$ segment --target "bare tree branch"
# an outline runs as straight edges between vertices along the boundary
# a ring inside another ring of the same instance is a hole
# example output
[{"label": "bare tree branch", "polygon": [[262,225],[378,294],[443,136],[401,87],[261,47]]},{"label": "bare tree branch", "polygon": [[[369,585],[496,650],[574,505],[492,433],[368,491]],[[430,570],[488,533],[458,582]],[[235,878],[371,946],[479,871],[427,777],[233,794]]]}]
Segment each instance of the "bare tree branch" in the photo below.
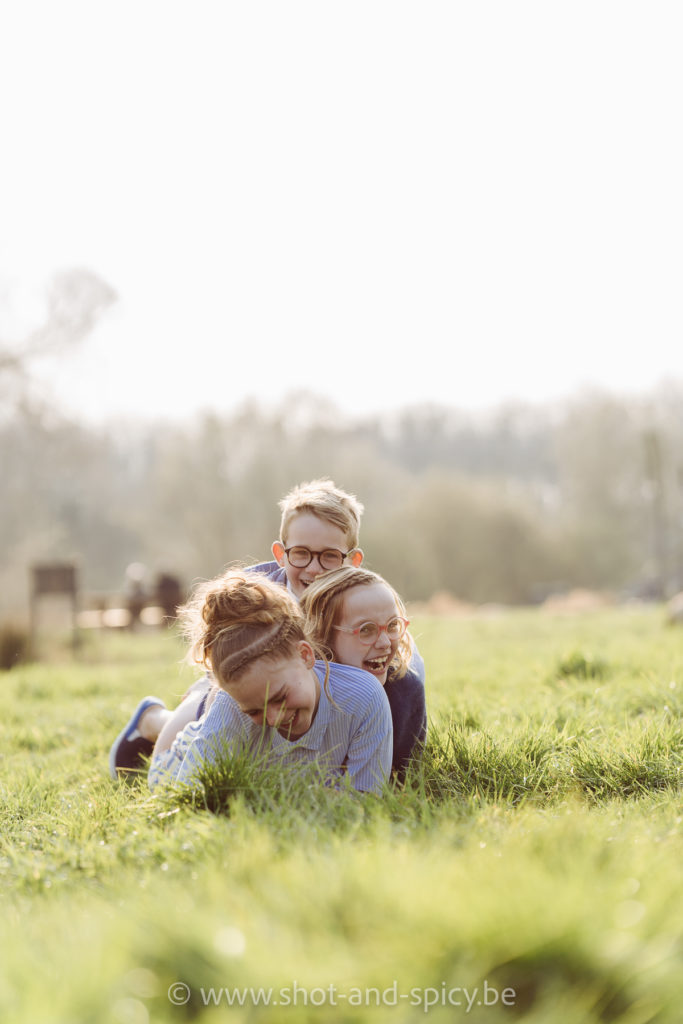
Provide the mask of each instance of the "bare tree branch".
[{"label": "bare tree branch", "polygon": [[60,354],[76,345],[90,333],[104,312],[118,300],[117,293],[104,281],[91,271],[80,269],[73,269],[55,274],[49,287],[45,322],[35,330],[18,346],[0,345],[0,375],[8,373],[26,378],[32,361],[39,358]]}]

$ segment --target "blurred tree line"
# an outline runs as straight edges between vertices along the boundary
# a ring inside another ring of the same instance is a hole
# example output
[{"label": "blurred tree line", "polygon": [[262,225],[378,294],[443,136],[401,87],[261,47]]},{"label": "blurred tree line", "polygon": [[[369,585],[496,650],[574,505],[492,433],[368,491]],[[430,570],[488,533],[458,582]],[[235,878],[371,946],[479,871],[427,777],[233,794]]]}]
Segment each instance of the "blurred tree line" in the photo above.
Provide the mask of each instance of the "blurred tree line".
[{"label": "blurred tree line", "polygon": [[510,405],[476,416],[446,407],[422,406],[350,421],[310,393],[289,395],[279,407],[266,410],[251,401],[230,413],[198,415],[189,425],[112,423],[100,430],[68,419],[30,395],[0,403],[0,464],[4,489],[0,510],[0,611],[26,606],[28,565],[37,560],[78,559],[83,589],[93,592],[122,590],[125,568],[133,562],[177,574],[186,582],[214,575],[230,562],[265,559],[279,526],[278,500],[298,481],[324,475],[358,495],[366,508],[361,538],[368,565],[385,575],[409,601],[446,591],[471,602],[536,603],[553,592],[579,587],[607,589],[642,596],[661,597],[683,586],[683,389],[672,383],[638,399],[588,391],[553,407]]}]

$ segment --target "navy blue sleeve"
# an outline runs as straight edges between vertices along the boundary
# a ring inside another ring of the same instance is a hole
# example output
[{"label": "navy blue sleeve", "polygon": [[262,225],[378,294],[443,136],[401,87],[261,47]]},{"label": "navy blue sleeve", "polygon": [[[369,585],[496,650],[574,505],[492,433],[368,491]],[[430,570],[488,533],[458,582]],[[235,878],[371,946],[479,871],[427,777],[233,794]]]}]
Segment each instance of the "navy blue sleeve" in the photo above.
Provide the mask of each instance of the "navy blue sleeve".
[{"label": "navy blue sleeve", "polygon": [[385,687],[385,692],[389,702],[392,717],[394,736],[392,769],[401,775],[404,771],[417,743],[423,743],[426,737],[427,724],[425,690],[424,683],[417,672],[410,669],[402,678],[389,678]]},{"label": "navy blue sleeve", "polygon": [[277,561],[270,561],[254,565],[248,566],[245,571],[250,572],[257,572],[266,576],[270,579],[285,586],[287,585],[287,581],[285,569],[278,564]]},{"label": "navy blue sleeve", "polygon": [[424,661],[416,645],[415,644],[408,671],[414,673],[424,686],[425,682],[425,668]]}]

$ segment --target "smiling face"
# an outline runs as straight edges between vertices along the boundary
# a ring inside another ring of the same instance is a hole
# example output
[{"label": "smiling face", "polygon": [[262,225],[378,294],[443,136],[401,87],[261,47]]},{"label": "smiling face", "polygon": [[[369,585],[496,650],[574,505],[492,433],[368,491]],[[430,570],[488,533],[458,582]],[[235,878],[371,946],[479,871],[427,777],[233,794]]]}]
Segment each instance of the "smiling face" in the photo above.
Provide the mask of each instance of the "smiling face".
[{"label": "smiling face", "polygon": [[293,656],[274,659],[266,657],[256,659],[239,676],[236,682],[225,684],[224,688],[250,718],[257,724],[275,728],[281,736],[292,741],[300,738],[310,729],[317,711],[320,695],[320,684],[313,668],[315,657],[312,647],[305,641],[300,641]]},{"label": "smiling face", "polygon": [[[339,616],[335,624],[353,630],[368,621],[384,626],[393,618],[401,614],[391,591],[384,583],[353,586],[344,593]],[[381,632],[372,645],[363,644],[357,635],[333,629],[330,638],[335,659],[339,663],[361,668],[375,676],[381,684],[385,685],[389,666],[397,651],[400,640],[391,640],[385,631]]]},{"label": "smiling face", "polygon": [[[283,544],[278,541],[273,544],[273,554],[280,565],[284,567],[291,590],[295,597],[299,600],[309,584],[326,570],[321,566],[316,555],[306,567],[298,568],[291,565],[285,553],[284,548],[305,547],[312,551],[321,552],[328,549],[335,549],[345,554],[350,550],[346,535],[342,529],[311,513],[306,512],[298,514],[292,518]],[[350,561],[354,564],[360,564],[362,553],[359,549],[355,549]]]}]

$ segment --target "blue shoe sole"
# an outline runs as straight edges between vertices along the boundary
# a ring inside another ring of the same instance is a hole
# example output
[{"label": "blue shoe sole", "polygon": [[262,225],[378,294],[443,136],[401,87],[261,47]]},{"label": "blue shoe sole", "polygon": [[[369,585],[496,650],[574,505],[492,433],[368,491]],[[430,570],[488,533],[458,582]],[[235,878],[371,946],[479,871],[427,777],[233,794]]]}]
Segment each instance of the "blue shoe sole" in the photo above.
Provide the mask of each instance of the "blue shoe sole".
[{"label": "blue shoe sole", "polygon": [[158,706],[165,707],[164,701],[149,695],[140,702],[129,720],[110,748],[109,759],[109,771],[112,778],[117,779],[122,772],[141,771],[144,757],[150,757],[155,744],[141,736],[137,731],[139,722],[144,712],[152,706]]}]

